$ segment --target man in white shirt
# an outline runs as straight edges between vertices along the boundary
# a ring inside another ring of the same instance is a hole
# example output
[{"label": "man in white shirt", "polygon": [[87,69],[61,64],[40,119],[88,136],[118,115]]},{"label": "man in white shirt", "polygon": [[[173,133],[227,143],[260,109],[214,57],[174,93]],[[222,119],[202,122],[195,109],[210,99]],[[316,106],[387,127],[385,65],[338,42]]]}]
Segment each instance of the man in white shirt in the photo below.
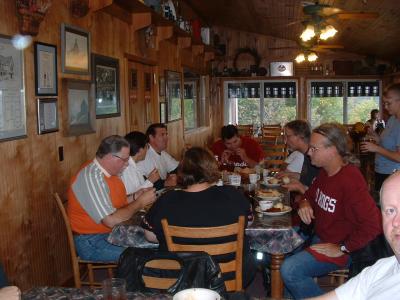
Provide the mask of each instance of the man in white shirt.
[{"label": "man in white shirt", "polygon": [[390,257],[381,259],[371,266],[364,269],[361,273],[333,291],[327,294],[311,299],[316,300],[358,300],[367,299],[371,300],[398,299],[400,294],[400,170],[389,177],[384,183],[381,190],[381,204],[383,227],[384,234],[395,255]]},{"label": "man in white shirt", "polygon": [[161,123],[156,123],[149,126],[146,132],[146,136],[148,137],[149,148],[143,161],[138,162],[137,166],[144,175],[148,177],[153,170],[157,169],[162,182],[159,181],[153,184],[155,188],[159,189],[165,186],[176,186],[176,175],[175,173],[179,163],[178,161],[165,151],[168,143],[168,136],[167,127]]}]

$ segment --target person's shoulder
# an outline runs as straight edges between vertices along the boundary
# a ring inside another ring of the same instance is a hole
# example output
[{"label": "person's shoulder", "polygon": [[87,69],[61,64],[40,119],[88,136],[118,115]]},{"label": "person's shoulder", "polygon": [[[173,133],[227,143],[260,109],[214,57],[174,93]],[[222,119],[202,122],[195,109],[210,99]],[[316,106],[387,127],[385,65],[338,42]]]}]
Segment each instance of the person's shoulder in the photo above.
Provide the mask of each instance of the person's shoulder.
[{"label": "person's shoulder", "polygon": [[259,144],[254,138],[246,136],[241,136],[242,141],[243,141],[250,144],[255,144],[259,145]]},{"label": "person's shoulder", "polygon": [[382,258],[377,261],[371,266],[364,269],[366,273],[371,274],[384,274],[390,270],[391,269],[396,268],[400,268],[400,266],[396,256],[389,256],[391,257]]}]

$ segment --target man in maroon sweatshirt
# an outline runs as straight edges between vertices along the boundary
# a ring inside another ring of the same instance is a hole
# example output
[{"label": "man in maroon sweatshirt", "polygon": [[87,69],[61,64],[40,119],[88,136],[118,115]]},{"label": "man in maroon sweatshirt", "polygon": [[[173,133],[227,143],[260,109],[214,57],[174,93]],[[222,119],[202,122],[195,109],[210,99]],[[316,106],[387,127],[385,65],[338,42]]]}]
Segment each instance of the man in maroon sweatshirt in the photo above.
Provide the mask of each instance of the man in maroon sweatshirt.
[{"label": "man in maroon sweatshirt", "polygon": [[313,278],[350,265],[350,252],[363,248],[382,231],[380,212],[369,193],[366,182],[358,168],[353,164],[358,162],[348,149],[349,141],[344,126],[334,123],[328,123],[315,128],[311,136],[309,152],[312,164],[321,168],[319,174],[304,195],[304,199],[300,201],[298,213],[302,221],[307,224],[314,223],[315,234],[312,240],[311,246],[287,258],[282,265],[281,274],[288,292],[296,299],[301,299],[320,295],[324,293],[314,281]]}]

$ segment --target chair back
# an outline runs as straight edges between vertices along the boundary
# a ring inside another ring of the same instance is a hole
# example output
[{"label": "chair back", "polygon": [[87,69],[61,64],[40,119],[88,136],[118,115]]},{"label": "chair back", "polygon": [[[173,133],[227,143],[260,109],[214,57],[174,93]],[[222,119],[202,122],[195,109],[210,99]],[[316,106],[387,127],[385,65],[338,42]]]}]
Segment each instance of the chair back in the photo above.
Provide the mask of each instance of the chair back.
[{"label": "chair back", "polygon": [[[218,263],[222,273],[235,272],[235,279],[225,281],[226,291],[242,291],[242,264],[243,248],[244,226],[245,223],[244,216],[240,216],[237,223],[215,227],[184,227],[169,225],[167,220],[165,218],[161,221],[167,245],[169,251],[203,251],[212,256],[235,253],[235,258],[230,261]],[[189,238],[202,239],[228,237],[234,235],[237,237],[235,241],[213,244],[180,244],[175,242],[173,238]]]},{"label": "chair back", "polygon": [[253,126],[252,124],[248,124],[246,125],[237,125],[236,127],[239,133],[239,135],[245,136],[249,136],[249,137],[253,136]]},{"label": "chair back", "polygon": [[[158,276],[154,273],[148,272],[150,273],[141,273],[141,277],[146,287],[152,289],[157,289],[166,291],[174,285],[178,281],[178,277],[167,278],[163,278]],[[181,271],[181,266],[179,262],[175,260],[169,259],[155,259],[147,262],[144,266],[145,270],[147,268],[161,270],[171,270],[175,271],[179,274],[180,269]]]}]

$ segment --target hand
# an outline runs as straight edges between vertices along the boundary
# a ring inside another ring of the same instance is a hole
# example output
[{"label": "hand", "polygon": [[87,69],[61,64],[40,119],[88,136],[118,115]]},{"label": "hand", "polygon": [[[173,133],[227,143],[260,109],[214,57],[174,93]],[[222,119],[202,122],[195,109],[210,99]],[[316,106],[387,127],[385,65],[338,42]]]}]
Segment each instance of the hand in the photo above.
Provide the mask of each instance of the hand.
[{"label": "hand", "polygon": [[144,190],[141,194],[137,199],[136,201],[138,201],[141,203],[142,207],[146,207],[148,205],[152,203],[156,200],[155,188],[149,188],[145,189],[141,189]]},{"label": "hand", "polygon": [[241,159],[246,162],[248,159],[248,157],[245,150],[243,148],[239,148],[235,150],[235,153],[239,156],[240,156]]},{"label": "hand", "polygon": [[160,178],[160,176],[158,171],[156,168],[154,169],[150,172],[148,176],[148,180],[153,183],[159,180]]},{"label": "hand", "polygon": [[17,300],[21,298],[21,293],[18,287],[14,286],[6,286],[8,287],[1,288],[0,291],[0,300]]},{"label": "hand", "polygon": [[176,174],[169,174],[166,179],[164,183],[164,186],[167,187],[173,187],[177,185],[177,178]]},{"label": "hand", "polygon": [[304,200],[300,202],[300,207],[298,210],[298,214],[303,222],[308,225],[309,224],[310,224],[315,217],[311,205],[305,200]]},{"label": "hand", "polygon": [[362,142],[360,146],[360,150],[363,152],[377,152],[380,146],[374,143],[370,142]]},{"label": "hand", "polygon": [[331,243],[318,243],[320,244],[315,244],[309,247],[319,253],[323,254],[329,257],[339,257],[345,254],[340,250],[340,245]]},{"label": "hand", "polygon": [[234,153],[230,150],[226,149],[227,150],[224,150],[221,156],[221,162],[224,163],[228,163],[229,161],[230,156]]},{"label": "hand", "polygon": [[298,179],[290,177],[290,183],[287,184],[283,184],[282,187],[286,188],[288,191],[293,192],[298,192],[302,194],[307,190],[307,187],[302,184]]}]

